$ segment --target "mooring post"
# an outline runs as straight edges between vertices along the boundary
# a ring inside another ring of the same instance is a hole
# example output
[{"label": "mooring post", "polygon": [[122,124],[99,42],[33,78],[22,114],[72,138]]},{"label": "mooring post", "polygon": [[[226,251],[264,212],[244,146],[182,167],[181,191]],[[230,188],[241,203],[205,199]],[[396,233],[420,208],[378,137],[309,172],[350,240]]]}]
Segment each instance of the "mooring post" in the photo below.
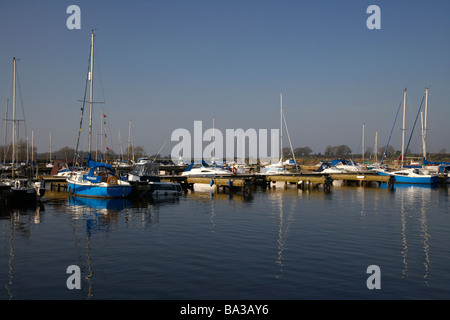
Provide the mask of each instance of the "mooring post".
[{"label": "mooring post", "polygon": [[388,181],[387,184],[387,188],[391,191],[393,191],[394,190],[395,178],[394,176],[390,176]]},{"label": "mooring post", "polygon": [[324,191],[326,192],[330,192],[331,190],[331,186],[333,181],[331,177],[328,175],[327,175],[324,182]]}]

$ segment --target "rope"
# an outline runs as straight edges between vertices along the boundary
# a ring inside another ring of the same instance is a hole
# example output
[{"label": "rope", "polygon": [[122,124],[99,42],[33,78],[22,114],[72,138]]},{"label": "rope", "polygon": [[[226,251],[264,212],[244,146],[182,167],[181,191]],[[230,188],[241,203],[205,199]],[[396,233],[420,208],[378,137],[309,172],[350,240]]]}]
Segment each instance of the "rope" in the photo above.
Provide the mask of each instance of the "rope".
[{"label": "rope", "polygon": [[88,64],[86,80],[84,93],[84,97],[83,97],[81,110],[80,123],[77,141],[74,157],[74,162],[73,160],[74,165],[74,167],[77,162],[77,158],[79,158],[78,150],[79,146],[82,129],[82,125],[86,100],[88,83],[91,54],[91,48],[90,46],[89,55]]},{"label": "rope", "polygon": [[396,121],[398,117],[399,112],[403,101],[403,97],[399,105],[395,119],[392,127],[390,133],[388,140],[388,143],[387,143],[381,160],[380,165],[382,165],[387,151],[392,134]]},{"label": "rope", "polygon": [[420,105],[419,109],[417,113],[415,121],[411,132],[410,135],[405,151],[405,155],[410,143],[414,130],[418,117],[420,113],[421,108],[424,100],[425,96],[423,96],[422,101]]}]

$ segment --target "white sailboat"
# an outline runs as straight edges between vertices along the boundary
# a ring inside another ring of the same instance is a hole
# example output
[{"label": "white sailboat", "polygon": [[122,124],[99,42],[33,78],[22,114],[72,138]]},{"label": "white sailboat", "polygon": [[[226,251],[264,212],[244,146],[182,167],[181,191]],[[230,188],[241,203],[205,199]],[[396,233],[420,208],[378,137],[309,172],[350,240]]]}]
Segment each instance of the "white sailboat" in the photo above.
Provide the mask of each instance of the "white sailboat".
[{"label": "white sailboat", "polygon": [[17,177],[15,172],[16,168],[15,164],[17,159],[16,158],[16,150],[17,128],[17,122],[20,120],[16,120],[15,116],[16,112],[16,58],[13,58],[13,100],[12,123],[12,158],[11,175],[11,179],[6,179],[2,182],[11,187],[12,197],[12,201],[24,202],[31,201],[37,201],[44,195],[45,191],[43,187],[40,182],[34,182],[27,178]]},{"label": "white sailboat", "polygon": [[54,165],[52,161],[52,135],[50,131],[49,138],[49,163],[46,164],[46,168],[53,168]]},{"label": "white sailboat", "polygon": [[286,165],[288,164],[295,167],[298,171],[297,163],[296,162],[294,153],[291,142],[290,145],[292,154],[294,158],[290,161],[292,159],[285,160],[288,162],[283,162],[283,120],[285,125],[288,138],[290,143],[290,138],[283,112],[282,93],[280,93],[280,158],[278,162],[275,162],[265,166],[261,173],[266,175],[289,174],[294,172],[290,172],[286,169]]},{"label": "white sailboat", "polygon": [[[430,174],[422,168],[404,168],[405,150],[405,127],[406,119],[405,121],[406,109],[406,94],[407,90],[405,87],[403,97],[403,113],[402,136],[402,143],[401,156],[400,160],[401,162],[400,169],[392,171],[387,169],[380,169],[376,170],[379,175],[385,175],[394,176],[396,183],[417,184],[430,184],[430,185],[438,183],[439,179],[438,175]],[[426,94],[429,92],[426,90]]]},{"label": "white sailboat", "polygon": [[430,174],[437,174],[442,173],[447,175],[446,183],[450,183],[450,177],[448,176],[450,172],[450,162],[431,162],[427,161],[427,150],[426,146],[427,132],[427,125],[428,103],[428,98],[429,90],[430,89],[426,88],[425,95],[425,113],[424,118],[422,115],[422,129],[423,151],[423,168]]}]

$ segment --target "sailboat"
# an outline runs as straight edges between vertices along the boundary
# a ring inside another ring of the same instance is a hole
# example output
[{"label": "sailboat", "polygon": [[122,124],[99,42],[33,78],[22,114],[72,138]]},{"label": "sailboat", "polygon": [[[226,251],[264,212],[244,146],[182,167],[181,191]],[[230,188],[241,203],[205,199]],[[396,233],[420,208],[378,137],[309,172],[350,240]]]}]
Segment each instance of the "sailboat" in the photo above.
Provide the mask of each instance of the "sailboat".
[{"label": "sailboat", "polygon": [[73,171],[66,180],[68,184],[68,190],[75,196],[98,198],[123,198],[129,196],[132,190],[130,183],[118,177],[110,164],[93,161],[91,157],[92,126],[93,104],[93,75],[94,41],[94,30],[92,30],[90,52],[90,66],[87,81],[90,81],[90,89],[89,138],[88,149],[89,149],[87,165],[88,171]]},{"label": "sailboat", "polygon": [[46,165],[46,168],[53,168],[54,165],[52,161],[52,136],[50,131],[49,140],[50,141],[49,148],[49,161]]},{"label": "sailboat", "polygon": [[20,201],[21,203],[31,201],[38,201],[43,194],[44,196],[45,190],[40,182],[34,182],[27,178],[23,177],[16,177],[16,169],[15,165],[16,161],[16,140],[17,122],[20,121],[15,119],[16,100],[16,58],[13,58],[13,94],[12,135],[12,146],[11,179],[5,179],[3,182],[5,185],[10,186],[11,194],[11,198],[13,202]]},{"label": "sailboat", "polygon": [[[286,165],[296,166],[294,167],[298,170],[296,161],[294,156],[294,159],[289,159],[284,162],[283,159],[283,119],[285,125],[288,136],[290,143],[290,139],[287,127],[283,112],[282,93],[280,93],[280,158],[278,162],[272,163],[264,167],[261,173],[266,175],[281,174],[287,174],[292,173],[286,170]],[[291,144],[291,151],[293,155],[294,155],[293,149]]]},{"label": "sailboat", "polygon": [[423,166],[429,173],[440,174],[438,173],[447,174],[446,182],[450,184],[450,177],[448,177],[450,170],[450,162],[431,162],[427,160],[426,140],[427,134],[427,124],[428,102],[428,93],[430,89],[426,88],[425,95],[425,115],[423,120],[422,118],[422,129],[423,151]]},{"label": "sailboat", "polygon": [[[376,170],[379,175],[384,175],[395,176],[395,183],[418,184],[437,184],[439,180],[438,175],[430,174],[422,168],[407,168],[403,165],[405,157],[405,149],[404,145],[405,139],[405,124],[406,102],[406,94],[407,90],[405,87],[403,97],[403,115],[402,138],[402,147],[400,160],[401,162],[401,168],[397,170],[391,171],[387,169],[380,169]],[[395,120],[394,123],[395,126]]]}]

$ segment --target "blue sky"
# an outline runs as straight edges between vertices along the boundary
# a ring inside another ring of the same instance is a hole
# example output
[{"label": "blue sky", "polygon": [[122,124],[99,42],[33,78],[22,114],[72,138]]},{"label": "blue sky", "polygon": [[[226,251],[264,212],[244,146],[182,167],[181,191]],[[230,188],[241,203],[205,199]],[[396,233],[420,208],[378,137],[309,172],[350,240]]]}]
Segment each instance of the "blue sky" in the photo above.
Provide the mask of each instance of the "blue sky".
[{"label": "blue sky", "polygon": [[[450,59],[450,2],[446,0],[417,0],[273,1],[242,0],[236,1],[194,0],[138,1],[48,1],[0,0],[0,108],[3,120],[7,97],[12,97],[12,58],[17,57],[21,92],[29,137],[33,129],[38,152],[48,151],[50,131],[54,150],[67,146],[75,148],[85,78],[91,29],[96,28],[96,101],[105,101],[104,109],[108,119],[107,128],[109,148],[117,150],[119,128],[124,149],[128,138],[128,123],[132,120],[133,144],[144,147],[148,155],[155,153],[166,143],[161,153],[168,156],[175,143],[170,141],[171,132],[180,127],[193,132],[194,120],[202,120],[204,130],[212,125],[212,117],[220,130],[241,128],[270,129],[279,127],[279,93],[283,92],[283,106],[290,134],[294,147],[310,146],[314,152],[324,153],[326,146],[346,144],[356,153],[360,153],[362,128],[365,123],[365,147],[373,147],[377,130],[379,147],[386,143],[404,88],[408,88],[407,111],[407,129],[411,127],[426,87],[430,87],[428,149],[435,152],[445,148],[449,153]],[[374,4],[381,8],[381,30],[370,30],[366,27],[367,7]],[[73,3],[81,8],[81,30],[68,30],[66,8]],[[391,143],[395,148],[400,149],[400,120],[396,125]],[[100,105],[96,105],[95,124],[100,127]],[[415,137],[410,145],[414,152],[420,149]],[[4,131],[2,122],[0,138],[3,145]]]}]

